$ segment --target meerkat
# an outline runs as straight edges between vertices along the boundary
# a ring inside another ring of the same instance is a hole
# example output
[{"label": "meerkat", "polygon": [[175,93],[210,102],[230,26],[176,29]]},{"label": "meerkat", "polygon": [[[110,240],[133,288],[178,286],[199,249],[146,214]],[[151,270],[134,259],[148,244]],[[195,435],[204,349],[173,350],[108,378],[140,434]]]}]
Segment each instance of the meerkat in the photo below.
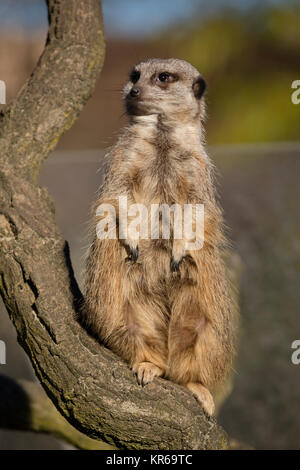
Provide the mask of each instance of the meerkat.
[{"label": "meerkat", "polygon": [[[129,364],[141,385],[149,383],[156,377],[163,377],[183,386],[192,392],[210,416],[214,411],[213,393],[224,380],[231,367],[235,340],[236,318],[234,302],[222,257],[226,241],[223,231],[222,212],[216,200],[213,166],[205,150],[203,123],[205,112],[204,94],[206,86],[205,80],[195,67],[181,59],[151,59],[134,66],[124,90],[124,98],[129,119],[129,125],[109,153],[105,177],[94,206],[92,226],[94,235],[87,259],[85,282],[85,302],[82,315],[86,325],[99,340]],[[156,239],[131,237],[121,231],[119,197],[126,197],[128,204],[141,204],[145,207],[167,205],[203,204],[204,210],[204,230],[203,247],[190,251],[188,241],[184,236],[180,239],[174,238],[174,225],[169,239],[162,238],[161,231]],[[100,217],[95,208],[111,204],[115,209],[118,236],[114,238],[100,238],[95,234]]]}]

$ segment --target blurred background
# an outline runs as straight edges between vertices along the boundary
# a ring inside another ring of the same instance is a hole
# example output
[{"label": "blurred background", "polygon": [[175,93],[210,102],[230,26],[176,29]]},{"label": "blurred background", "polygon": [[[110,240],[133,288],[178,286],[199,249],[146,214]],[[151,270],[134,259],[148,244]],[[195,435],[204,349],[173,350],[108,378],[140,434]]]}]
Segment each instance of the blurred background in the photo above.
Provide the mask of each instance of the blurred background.
[{"label": "blurred background", "polygon": [[[295,0],[210,0],[102,0],[107,48],[104,67],[93,96],[73,127],[61,140],[56,150],[44,167],[40,181],[48,187],[56,202],[58,223],[69,242],[76,274],[81,283],[83,262],[87,241],[86,237],[89,206],[102,179],[98,170],[106,148],[113,144],[126,121],[121,96],[122,87],[132,66],[139,61],[152,57],[178,57],[189,61],[199,69],[208,81],[206,126],[208,150],[218,169],[219,191],[232,244],[242,261],[240,301],[242,318],[242,332],[233,391],[221,410],[219,420],[231,437],[258,449],[300,449],[300,367],[291,363],[291,343],[300,337],[300,221],[299,212],[300,190],[300,106],[291,102],[291,83],[300,78],[300,3]],[[8,103],[13,98],[32,71],[44,46],[47,29],[47,11],[43,0],[0,0],[0,79],[6,82]],[[0,315],[0,338],[7,344],[7,365],[0,365],[0,372],[16,378],[34,379],[33,371],[23,351],[17,344],[15,332],[2,305]],[[56,449],[69,447],[52,437],[6,431],[0,431],[0,449]]]}]

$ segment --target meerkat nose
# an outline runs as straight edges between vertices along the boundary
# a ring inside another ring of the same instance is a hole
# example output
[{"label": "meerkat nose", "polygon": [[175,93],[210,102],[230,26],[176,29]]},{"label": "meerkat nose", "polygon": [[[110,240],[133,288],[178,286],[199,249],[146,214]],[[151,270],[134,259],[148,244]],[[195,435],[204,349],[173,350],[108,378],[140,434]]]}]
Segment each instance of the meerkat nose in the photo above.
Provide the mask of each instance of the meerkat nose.
[{"label": "meerkat nose", "polygon": [[138,97],[140,94],[140,88],[136,87],[133,87],[130,92],[130,96],[134,97]]}]

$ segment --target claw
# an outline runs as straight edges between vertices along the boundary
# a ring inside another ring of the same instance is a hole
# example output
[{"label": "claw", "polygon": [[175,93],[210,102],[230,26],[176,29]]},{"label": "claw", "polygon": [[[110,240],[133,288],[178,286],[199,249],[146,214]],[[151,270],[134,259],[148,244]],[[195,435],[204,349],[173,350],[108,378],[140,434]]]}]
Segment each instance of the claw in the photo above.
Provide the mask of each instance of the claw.
[{"label": "claw", "polygon": [[124,245],[128,255],[128,259],[133,262],[135,263],[137,261],[139,254],[139,247],[133,248],[130,245],[126,244]]},{"label": "claw", "polygon": [[131,251],[131,258],[133,262],[136,262],[138,258],[139,254],[139,250],[138,245],[136,248]]},{"label": "claw", "polygon": [[147,384],[153,380],[156,376],[158,377],[163,375],[163,370],[159,367],[149,362],[141,362],[143,363],[138,363],[133,365],[133,372],[136,376],[137,378],[138,384],[143,386]]},{"label": "claw", "polygon": [[171,271],[174,272],[178,272],[179,270],[179,268],[184,258],[184,256],[180,256],[182,257],[177,261],[176,262],[174,258],[173,257],[172,255],[171,262]]}]

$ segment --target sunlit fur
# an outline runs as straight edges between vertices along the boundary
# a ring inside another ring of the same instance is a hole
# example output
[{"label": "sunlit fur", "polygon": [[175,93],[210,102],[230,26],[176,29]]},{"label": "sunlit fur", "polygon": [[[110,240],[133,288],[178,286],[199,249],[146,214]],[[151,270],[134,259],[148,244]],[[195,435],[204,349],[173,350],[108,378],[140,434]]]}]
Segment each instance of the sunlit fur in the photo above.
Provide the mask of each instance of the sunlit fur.
[{"label": "sunlit fur", "polygon": [[[162,376],[185,386],[192,391],[209,414],[213,413],[214,405],[211,393],[222,383],[231,366],[234,347],[235,309],[221,254],[225,244],[222,228],[222,214],[216,201],[213,179],[213,167],[204,149],[203,138],[204,98],[195,97],[193,85],[200,73],[191,65],[184,61],[175,59],[164,60],[152,59],[134,67],[140,72],[140,79],[134,84],[140,88],[140,97],[132,103],[128,95],[134,83],[130,82],[123,88],[129,114],[130,124],[109,154],[105,180],[94,206],[92,227],[94,236],[87,260],[85,286],[85,303],[82,314],[86,324],[101,341],[130,364],[137,376],[139,382],[145,384],[157,376]],[[205,210],[205,235],[203,248],[196,251],[185,251],[185,240],[116,240],[99,240],[96,236],[96,207],[103,203],[111,203],[118,210],[118,198],[121,194],[127,196],[128,204],[143,203],[149,208],[152,203],[169,204],[203,203]],[[162,87],[155,79],[160,72],[176,73],[177,80]],[[138,245],[139,250],[137,262],[128,258],[128,249],[134,251]],[[171,270],[171,259],[179,264],[178,271]]]}]

